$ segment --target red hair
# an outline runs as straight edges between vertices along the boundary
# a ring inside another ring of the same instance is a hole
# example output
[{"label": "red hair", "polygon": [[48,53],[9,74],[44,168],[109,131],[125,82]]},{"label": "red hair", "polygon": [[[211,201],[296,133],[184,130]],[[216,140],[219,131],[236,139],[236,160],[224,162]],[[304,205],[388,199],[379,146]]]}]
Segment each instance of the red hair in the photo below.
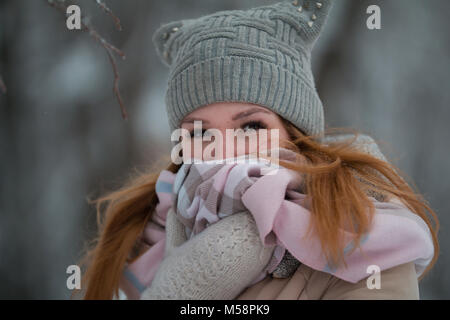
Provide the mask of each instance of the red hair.
[{"label": "red hair", "polygon": [[[434,257],[419,280],[435,265],[439,252],[439,244],[437,238],[439,222],[435,213],[421,195],[413,190],[400,175],[401,171],[389,163],[356,149],[350,140],[324,145],[305,135],[288,121],[281,119],[291,139],[283,145],[299,153],[306,162],[295,164],[280,161],[280,164],[304,174],[306,187],[305,193],[311,201],[312,222],[309,230],[316,232],[320,239],[325,256],[334,264],[343,263],[343,245],[336,226],[343,226],[353,233],[357,244],[370,225],[374,210],[373,205],[366,192],[375,192],[383,195],[388,199],[395,197],[426,222],[431,232],[435,249]],[[91,202],[96,204],[98,229],[98,236],[91,241],[80,264],[87,267],[82,278],[82,290],[85,299],[111,299],[119,294],[119,281],[126,263],[130,263],[140,256],[138,244],[140,236],[151,216],[157,203],[155,186],[159,171],[151,171],[134,176],[121,188],[98,198]],[[180,166],[170,163],[165,169],[176,173]],[[371,213],[367,216],[367,207]],[[434,224],[427,214],[433,218]]]}]

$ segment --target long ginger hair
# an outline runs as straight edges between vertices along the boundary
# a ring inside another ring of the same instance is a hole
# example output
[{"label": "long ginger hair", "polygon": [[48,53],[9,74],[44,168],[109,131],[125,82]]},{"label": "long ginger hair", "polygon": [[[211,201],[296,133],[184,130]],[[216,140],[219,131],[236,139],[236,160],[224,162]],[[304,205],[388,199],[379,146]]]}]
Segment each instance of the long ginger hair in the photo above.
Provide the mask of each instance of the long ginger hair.
[{"label": "long ginger hair", "polygon": [[[394,165],[355,148],[353,144],[358,134],[355,130],[355,138],[327,144],[320,143],[311,136],[307,136],[287,120],[280,118],[290,136],[290,140],[279,145],[299,153],[305,161],[296,163],[279,161],[282,166],[298,171],[304,176],[304,192],[309,200],[311,216],[309,231],[314,231],[320,240],[325,257],[335,265],[345,263],[343,250],[345,245],[342,240],[339,228],[344,228],[353,235],[356,245],[353,250],[359,247],[361,237],[369,230],[375,208],[367,192],[375,192],[384,196],[389,200],[393,198],[402,202],[406,207],[425,221],[431,233],[435,249],[433,259],[419,279],[419,282],[435,264],[439,254],[439,244],[437,238],[439,227],[438,218],[425,199],[405,182],[405,175]],[[84,299],[112,299],[119,296],[119,282],[126,264],[135,261],[143,252],[138,251],[138,244],[142,233],[153,213],[158,201],[155,188],[159,170],[149,170],[148,172],[136,174],[121,188],[89,202],[96,204],[98,234],[88,245],[80,262],[80,266],[87,266],[81,281],[82,288],[73,294],[84,292]],[[171,162],[165,169],[176,173],[180,166]],[[433,218],[433,224],[429,216]]]}]

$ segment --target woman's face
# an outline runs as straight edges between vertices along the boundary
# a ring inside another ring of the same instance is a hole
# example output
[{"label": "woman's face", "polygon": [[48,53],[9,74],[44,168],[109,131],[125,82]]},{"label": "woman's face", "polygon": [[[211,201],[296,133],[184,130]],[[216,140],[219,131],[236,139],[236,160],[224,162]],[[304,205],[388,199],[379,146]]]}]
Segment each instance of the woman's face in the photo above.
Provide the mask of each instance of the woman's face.
[{"label": "woman's face", "polygon": [[[288,140],[289,136],[280,118],[277,114],[266,108],[253,104],[241,102],[220,102],[208,105],[195,110],[186,116],[182,121],[181,128],[188,130],[191,136],[191,155],[198,159],[208,160],[208,156],[194,150],[194,139],[202,139],[201,144],[203,151],[207,145],[213,142],[215,138],[210,141],[206,141],[202,136],[207,129],[215,129],[220,130],[223,150],[222,157],[216,156],[213,151],[211,155],[218,159],[231,156],[238,156],[254,152],[260,152],[281,145],[281,140]],[[245,148],[239,148],[237,138],[226,134],[227,129],[236,130],[240,128],[246,137],[253,136],[255,143],[251,143],[252,139],[245,137]],[[201,121],[201,126],[202,132],[194,131],[194,121]],[[234,140],[234,151],[226,150],[227,142],[229,146],[233,138]],[[278,130],[278,144],[271,140],[275,139],[274,130]],[[267,129],[267,136],[262,133],[261,129]]]}]

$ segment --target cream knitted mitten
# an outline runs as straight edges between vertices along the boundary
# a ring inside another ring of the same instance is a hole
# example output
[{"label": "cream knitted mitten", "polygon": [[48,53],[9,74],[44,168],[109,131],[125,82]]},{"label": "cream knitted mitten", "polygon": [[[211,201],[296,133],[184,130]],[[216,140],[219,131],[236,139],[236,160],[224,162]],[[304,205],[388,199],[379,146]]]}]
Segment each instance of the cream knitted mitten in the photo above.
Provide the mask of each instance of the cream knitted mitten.
[{"label": "cream knitted mitten", "polygon": [[177,220],[174,209],[170,209],[167,215],[166,224],[166,248],[164,258],[160,265],[150,286],[144,290],[141,296],[141,300],[166,300],[170,299],[191,300],[231,300],[238,296],[264,269],[270,261],[275,247],[264,247],[259,237],[259,233],[253,217],[248,211],[237,213],[224,218],[212,224],[189,240],[183,243],[184,226]]}]

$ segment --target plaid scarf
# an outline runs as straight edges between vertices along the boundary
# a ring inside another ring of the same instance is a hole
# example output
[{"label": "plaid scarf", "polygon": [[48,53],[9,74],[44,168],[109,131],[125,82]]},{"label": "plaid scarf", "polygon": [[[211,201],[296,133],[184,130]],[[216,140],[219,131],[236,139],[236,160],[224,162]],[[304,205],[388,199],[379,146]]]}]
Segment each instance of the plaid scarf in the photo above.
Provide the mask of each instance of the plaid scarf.
[{"label": "plaid scarf", "polygon": [[[258,282],[281,266],[281,261],[292,263],[292,259],[288,259],[290,254],[298,261],[314,269],[329,273],[343,280],[355,283],[369,276],[368,267],[375,264],[382,271],[401,264],[414,261],[418,278],[433,258],[434,248],[431,235],[425,221],[398,202],[381,202],[371,196],[375,209],[375,214],[370,231],[362,236],[360,243],[360,250],[351,251],[355,245],[352,234],[340,228],[346,244],[344,251],[347,266],[332,266],[323,256],[319,238],[315,235],[305,238],[310,221],[310,206],[305,195],[302,191],[302,175],[289,169],[270,164],[261,159],[246,160],[243,162],[236,161],[221,163],[201,163],[183,164],[176,174],[164,170],[160,173],[156,185],[156,191],[159,201],[152,218],[143,234],[143,240],[149,249],[135,261],[125,268],[120,286],[129,299],[139,299],[140,293],[150,284],[163,257],[165,238],[165,218],[170,207],[175,209],[177,217],[185,226],[186,235],[189,239],[220,219],[242,211],[249,211],[255,220],[263,245],[275,247],[273,257],[259,277],[250,284]],[[293,161],[297,155],[292,151],[280,148],[279,159]]]}]

